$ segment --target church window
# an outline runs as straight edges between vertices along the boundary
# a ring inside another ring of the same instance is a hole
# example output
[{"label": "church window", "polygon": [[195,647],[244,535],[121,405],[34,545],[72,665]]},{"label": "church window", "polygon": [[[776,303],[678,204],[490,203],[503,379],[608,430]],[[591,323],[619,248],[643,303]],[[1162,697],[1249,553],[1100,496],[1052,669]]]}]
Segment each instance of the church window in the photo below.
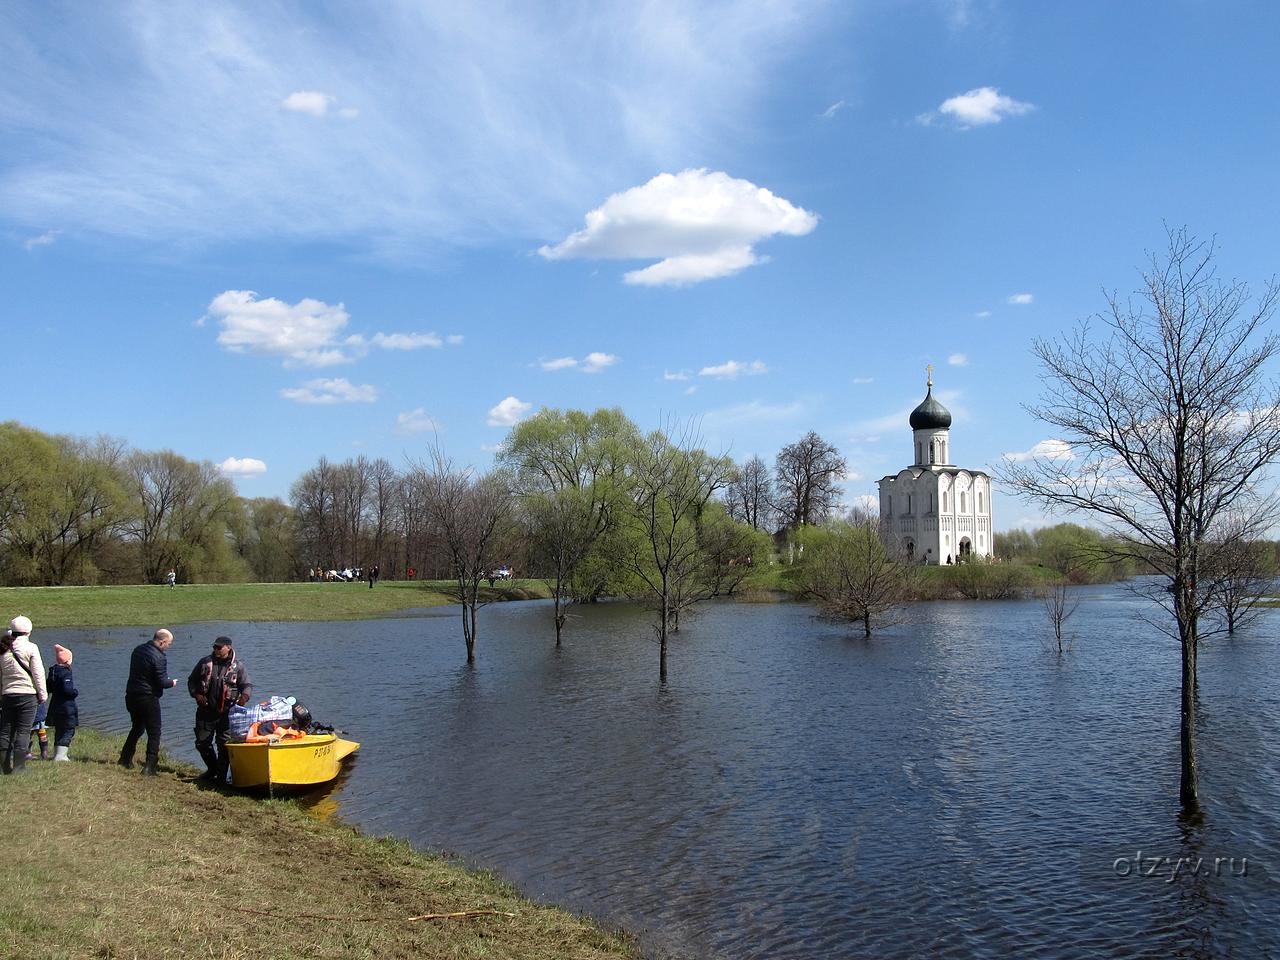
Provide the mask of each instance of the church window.
[{"label": "church window", "polygon": [[932,440],[930,443],[930,448],[929,452],[930,456],[929,462],[931,464],[935,463],[935,445]]},{"label": "church window", "polygon": [[922,444],[917,441],[916,446],[916,463],[922,463]]},{"label": "church window", "polygon": [[962,514],[966,512],[967,508],[967,494],[964,492],[960,492],[960,511]]},{"label": "church window", "polygon": [[977,502],[977,511],[980,515],[983,511],[983,495],[981,491],[976,492]]},{"label": "church window", "polygon": [[912,514],[912,494],[907,494],[906,514]]},{"label": "church window", "polygon": [[942,509],[944,513],[948,511],[948,495],[946,491],[943,491],[941,495]]}]

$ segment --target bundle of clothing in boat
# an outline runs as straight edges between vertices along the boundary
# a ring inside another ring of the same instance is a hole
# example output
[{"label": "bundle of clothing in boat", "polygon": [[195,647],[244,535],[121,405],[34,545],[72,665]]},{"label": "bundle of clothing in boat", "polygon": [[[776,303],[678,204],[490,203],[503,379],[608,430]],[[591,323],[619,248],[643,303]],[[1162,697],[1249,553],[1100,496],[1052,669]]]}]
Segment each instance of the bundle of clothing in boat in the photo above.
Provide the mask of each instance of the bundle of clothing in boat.
[{"label": "bundle of clothing in boat", "polygon": [[230,736],[232,742],[261,742],[280,739],[299,738],[306,735],[314,726],[310,712],[293,697],[273,696],[267,700],[242,706],[236,705],[231,707],[229,713]]}]

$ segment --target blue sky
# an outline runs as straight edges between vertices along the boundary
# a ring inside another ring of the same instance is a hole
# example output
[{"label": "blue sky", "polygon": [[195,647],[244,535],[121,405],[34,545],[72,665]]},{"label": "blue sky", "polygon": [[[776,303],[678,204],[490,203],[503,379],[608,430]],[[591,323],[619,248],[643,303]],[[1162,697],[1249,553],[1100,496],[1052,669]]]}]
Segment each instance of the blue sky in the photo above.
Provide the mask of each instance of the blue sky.
[{"label": "blue sky", "polygon": [[[421,457],[434,435],[455,460],[484,467],[512,422],[542,406],[620,406],[645,428],[671,417],[699,419],[708,448],[764,457],[813,428],[849,458],[851,499],[911,459],[907,412],[922,398],[926,363],[953,415],[953,458],[979,469],[1049,438],[1020,406],[1040,391],[1029,344],[1103,308],[1103,289],[1133,290],[1146,252],[1164,244],[1164,221],[1218,241],[1221,270],[1260,286],[1280,265],[1278,9],[1269,3],[721,2],[431,4],[388,1],[373,5],[251,3],[5,4],[0,13],[0,320],[12,385],[0,414],[50,432],[117,435],[135,446],[224,463],[245,496],[279,495],[320,456]],[[997,529],[1039,520],[1033,509],[997,498]]]}]

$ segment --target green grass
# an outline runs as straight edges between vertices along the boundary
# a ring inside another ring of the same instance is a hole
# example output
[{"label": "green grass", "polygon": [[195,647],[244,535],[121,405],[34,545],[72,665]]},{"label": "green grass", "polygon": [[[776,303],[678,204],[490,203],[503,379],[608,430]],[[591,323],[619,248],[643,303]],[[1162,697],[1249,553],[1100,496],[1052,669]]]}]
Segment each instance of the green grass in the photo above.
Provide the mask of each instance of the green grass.
[{"label": "green grass", "polygon": [[[224,960],[318,958],[449,958],[453,960],[602,960],[640,956],[632,941],[564,911],[530,902],[498,878],[412,851],[404,842],[370,838],[288,801],[265,801],[195,784],[190,767],[162,761],[160,777],[147,778],[113,764],[121,741],[81,729],[72,746],[73,763],[29,762],[27,774],[3,778],[6,839],[0,869],[0,956],[28,959],[215,957]],[[423,914],[480,910],[509,914],[446,920],[407,921]]]},{"label": "green grass", "polygon": [[[365,583],[296,583],[184,585],[172,588],[161,585],[85,587],[0,587],[0,620],[20,613],[29,616],[37,627],[135,625],[161,626],[208,621],[318,621],[366,619],[418,608],[433,607],[453,602],[445,594],[448,582],[382,581],[371,591]],[[550,596],[545,584],[537,580],[513,580],[482,590],[487,600],[529,599]]]}]

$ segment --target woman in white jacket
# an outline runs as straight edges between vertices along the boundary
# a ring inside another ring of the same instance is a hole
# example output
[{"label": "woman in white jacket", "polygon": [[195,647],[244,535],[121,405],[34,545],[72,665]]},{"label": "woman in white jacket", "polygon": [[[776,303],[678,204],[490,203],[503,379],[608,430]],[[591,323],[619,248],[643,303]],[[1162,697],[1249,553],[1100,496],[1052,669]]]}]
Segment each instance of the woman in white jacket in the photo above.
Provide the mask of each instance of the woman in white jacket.
[{"label": "woman in white jacket", "polygon": [[5,774],[22,772],[25,768],[26,744],[38,704],[46,701],[45,671],[38,649],[29,639],[32,628],[31,619],[18,615],[11,621],[9,629],[0,640],[0,770]]}]

